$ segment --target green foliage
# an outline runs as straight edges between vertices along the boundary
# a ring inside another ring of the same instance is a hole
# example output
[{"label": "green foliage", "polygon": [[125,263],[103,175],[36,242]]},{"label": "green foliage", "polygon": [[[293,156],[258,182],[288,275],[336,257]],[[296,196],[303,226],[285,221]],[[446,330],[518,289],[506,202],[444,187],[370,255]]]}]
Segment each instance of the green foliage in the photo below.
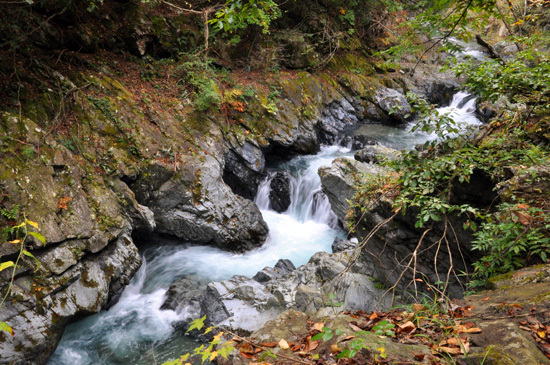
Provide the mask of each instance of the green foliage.
[{"label": "green foliage", "polygon": [[386,320],[383,320],[379,322],[372,328],[372,332],[376,335],[383,336],[395,336],[395,332],[391,331],[395,326],[396,325]]},{"label": "green foliage", "polygon": [[279,18],[282,14],[278,5],[272,0],[226,0],[224,7],[219,10],[215,14],[215,18],[209,21],[214,27],[214,29],[225,32],[227,34],[231,34],[233,38],[231,42],[236,44],[240,39],[237,32],[251,25],[255,25],[259,26],[264,34],[269,33],[269,28],[273,20]]},{"label": "green foliage", "polygon": [[321,332],[313,336],[311,339],[315,341],[321,339],[325,342],[329,341],[333,338],[334,334],[338,336],[342,334],[342,331],[338,329],[334,331],[330,328],[326,327],[323,327]]},{"label": "green foliage", "polygon": [[481,251],[484,255],[479,261],[474,264],[476,280],[471,283],[472,288],[487,284],[487,279],[496,274],[505,273],[524,266],[532,260],[539,260],[545,263],[550,253],[550,212],[537,207],[532,207],[525,204],[514,204],[504,203],[499,206],[497,211],[487,216],[486,222],[476,234],[476,239],[473,243],[473,250]]},{"label": "green foliage", "polygon": [[[0,272],[12,268],[9,283],[0,303],[0,309],[2,308],[10,293],[14,282],[16,272],[25,256],[33,260],[35,264],[35,271],[39,269],[40,263],[36,257],[26,249],[25,241],[29,235],[34,237],[44,245],[47,243],[43,235],[36,231],[31,231],[30,228],[39,229],[39,224],[24,217],[23,222],[17,225],[12,226],[7,230],[7,234],[13,238],[7,242],[10,244],[19,246],[19,248],[15,261],[11,260],[5,261],[0,261]],[[12,220],[18,215],[19,206],[14,206],[11,210],[1,209],[0,212],[2,216]],[[0,321],[0,331],[4,331],[14,335],[14,331],[8,323]],[[3,238],[2,241],[10,239],[8,238]]]},{"label": "green foliage", "polygon": [[[202,345],[196,348],[189,353],[187,353],[174,360],[165,362],[161,365],[179,365],[184,363],[185,361],[193,359],[200,358],[201,363],[208,361],[212,361],[219,357],[227,359],[229,355],[235,348],[232,341],[227,341],[222,343],[222,337],[225,332],[219,331],[209,343],[208,346]],[[206,316],[192,321],[187,331],[197,330],[199,331],[203,329],[205,325]],[[208,334],[216,329],[213,327],[207,327],[203,332],[203,334]]]}]

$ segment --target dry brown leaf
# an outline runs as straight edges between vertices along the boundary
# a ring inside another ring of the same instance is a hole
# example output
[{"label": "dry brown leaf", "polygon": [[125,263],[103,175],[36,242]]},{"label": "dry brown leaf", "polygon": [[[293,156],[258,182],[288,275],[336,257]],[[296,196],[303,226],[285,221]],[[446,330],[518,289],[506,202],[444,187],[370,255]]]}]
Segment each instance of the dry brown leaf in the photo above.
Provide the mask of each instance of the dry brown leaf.
[{"label": "dry brown leaf", "polygon": [[533,217],[527,214],[519,212],[520,211],[513,211],[514,215],[518,218],[518,222],[523,225],[526,226],[530,225],[533,221]]},{"label": "dry brown leaf", "polygon": [[248,343],[243,343],[239,348],[240,352],[243,353],[252,354],[254,353],[254,349],[252,345]]},{"label": "dry brown leaf", "polygon": [[356,336],[350,335],[346,336],[343,340],[342,338],[341,342],[347,341],[351,339],[356,338]]},{"label": "dry brown leaf", "polygon": [[426,309],[427,308],[423,305],[418,303],[416,303],[412,305],[412,309],[416,312],[418,312]]},{"label": "dry brown leaf", "polygon": [[413,355],[417,360],[422,361],[423,361],[423,360],[425,356],[425,354],[413,354]]},{"label": "dry brown leaf", "polygon": [[357,326],[352,324],[353,323],[348,323],[348,326],[353,330],[357,332],[363,330]]},{"label": "dry brown leaf", "polygon": [[398,325],[398,329],[397,332],[400,333],[405,333],[409,334],[415,331],[416,330],[416,326],[410,321],[408,321],[401,325]]},{"label": "dry brown leaf", "polygon": [[241,352],[240,354],[244,357],[250,359],[255,356],[252,354],[245,353]]},{"label": "dry brown leaf", "polygon": [[457,355],[462,353],[462,351],[460,348],[443,346],[434,346],[431,351],[437,353],[446,352],[452,355]]},{"label": "dry brown leaf", "polygon": [[490,299],[490,297],[487,297],[480,300],[485,301],[486,301]]},{"label": "dry brown leaf", "polygon": [[316,349],[319,345],[320,341],[316,340],[314,341],[308,341],[304,349],[304,351],[309,353],[310,352]]},{"label": "dry brown leaf", "polygon": [[373,312],[369,318],[371,320],[377,319],[379,316],[375,313],[377,312]]},{"label": "dry brown leaf", "polygon": [[321,323],[316,323],[312,326],[312,330],[316,330],[320,332],[322,332],[323,326],[324,328],[324,323],[320,322]]},{"label": "dry brown leaf", "polygon": [[480,333],[483,331],[479,328],[475,327],[467,328],[466,326],[462,325],[457,325],[459,326],[454,326],[454,331],[457,333]]},{"label": "dry brown leaf", "polygon": [[342,352],[342,349],[336,344],[332,344],[330,347],[330,349],[333,355],[334,354],[338,354]]},{"label": "dry brown leaf", "polygon": [[260,343],[261,346],[269,348],[273,348],[277,346],[277,343]]},{"label": "dry brown leaf", "polygon": [[289,345],[287,341],[283,339],[281,339],[278,344],[280,348],[284,350],[289,349],[290,346]]},{"label": "dry brown leaf", "polygon": [[296,345],[292,345],[292,351],[295,352],[299,351],[301,349],[302,345],[300,344],[294,344]]}]

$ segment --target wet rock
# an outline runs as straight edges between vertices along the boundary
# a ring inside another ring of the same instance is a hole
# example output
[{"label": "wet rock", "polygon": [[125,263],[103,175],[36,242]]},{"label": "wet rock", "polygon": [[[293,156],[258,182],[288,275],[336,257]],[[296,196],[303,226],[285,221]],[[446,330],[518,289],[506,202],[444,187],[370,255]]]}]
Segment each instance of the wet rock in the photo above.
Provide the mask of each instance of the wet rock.
[{"label": "wet rock", "polygon": [[225,162],[223,173],[223,179],[226,184],[230,186],[235,193],[249,200],[253,200],[257,192],[259,184],[264,177],[265,161],[264,155],[260,148],[249,142],[245,142],[242,146],[228,148],[224,156]]},{"label": "wet rock", "polygon": [[215,282],[208,284],[202,304],[202,312],[211,323],[227,326],[235,330],[240,329],[240,330],[251,331],[260,327],[265,322],[279,313],[282,309],[281,304],[277,298],[270,293],[263,285],[256,281],[242,276],[235,276],[228,280],[220,282]]},{"label": "wet rock", "polygon": [[321,141],[326,144],[333,144],[341,133],[347,128],[351,127],[359,122],[363,112],[363,107],[355,102],[353,106],[347,99],[343,98],[341,100],[337,100],[332,102],[323,109],[321,121],[319,124],[319,137]]},{"label": "wet rock", "polygon": [[[270,280],[260,282],[241,276],[235,276],[227,281],[209,283],[203,303],[203,312],[211,322],[231,327],[230,328],[251,331],[258,329],[268,320],[288,308],[297,309],[312,314],[337,302],[343,304],[334,310],[342,310],[383,308],[390,304],[382,296],[384,291],[375,288],[372,276],[377,274],[374,265],[363,263],[353,264],[348,271],[340,275],[346,268],[351,258],[348,251],[331,255],[325,252],[319,252],[313,256],[307,264],[285,274],[276,273]],[[278,262],[279,269],[290,270],[293,266],[287,260]],[[272,274],[271,270],[262,270],[260,280]]]},{"label": "wet rock", "polygon": [[[96,255],[87,255],[58,275],[46,276],[38,294],[30,293],[31,281],[24,277],[17,278],[11,295],[14,299],[6,302],[0,313],[0,321],[6,322],[15,329],[15,336],[0,335],[0,363],[45,363],[55,347],[63,332],[64,326],[76,317],[95,313],[108,303],[109,299],[121,291],[141,264],[140,256],[129,235],[124,233]],[[66,245],[50,253],[53,255],[68,251]],[[46,263],[48,258],[44,255],[38,257]]]},{"label": "wet rock", "polygon": [[183,241],[200,244],[212,244],[226,250],[242,252],[261,245],[267,237],[268,228],[258,208],[253,202],[235,194],[222,180],[222,167],[219,160],[210,154],[202,157],[202,164],[189,164],[184,171],[177,175],[160,165],[152,165],[146,180],[142,179],[133,184],[138,199],[141,203],[150,207],[155,214],[156,224],[156,232],[177,237]]},{"label": "wet rock", "polygon": [[385,87],[380,87],[375,91],[374,100],[375,104],[383,111],[387,114],[387,119],[397,123],[403,123],[410,118],[407,115],[411,113],[411,108],[405,96],[397,90]]},{"label": "wet rock", "polygon": [[357,161],[368,163],[372,163],[379,164],[386,161],[391,161],[399,158],[400,152],[391,148],[386,147],[381,145],[370,145],[372,146],[367,146],[360,150],[355,152],[354,157]]},{"label": "wet rock", "polygon": [[423,95],[429,103],[434,104],[441,106],[447,105],[451,101],[453,96],[458,89],[459,85],[457,81],[453,78],[447,78],[432,79],[428,78],[422,84],[421,90]]},{"label": "wet rock", "polygon": [[344,224],[347,211],[349,208],[349,201],[353,196],[355,192],[355,187],[356,179],[353,174],[370,174],[375,173],[377,168],[356,160],[345,158],[340,159],[335,159],[330,166],[326,166],[319,168],[319,174],[323,186],[323,190],[327,196],[334,212],[340,221]]},{"label": "wet rock", "polygon": [[290,187],[290,176],[287,172],[279,171],[275,175],[271,181],[270,185],[270,189],[269,198],[271,208],[276,211],[280,213],[285,212],[291,204]]},{"label": "wet rock", "polygon": [[352,250],[356,248],[359,242],[357,238],[354,237],[348,240],[337,237],[336,237],[331,247],[334,254],[335,253],[350,250]]},{"label": "wet rock", "polygon": [[296,269],[294,265],[291,260],[285,259],[280,259],[275,265],[274,267],[266,267],[257,273],[253,278],[255,280],[261,283],[263,283],[280,278],[293,271]]},{"label": "wet rock", "polygon": [[207,282],[202,278],[192,275],[178,280],[171,285],[166,294],[166,301],[161,305],[161,310],[175,310],[181,317],[183,322],[187,322],[195,319],[200,318],[201,308],[201,300],[207,285]]}]

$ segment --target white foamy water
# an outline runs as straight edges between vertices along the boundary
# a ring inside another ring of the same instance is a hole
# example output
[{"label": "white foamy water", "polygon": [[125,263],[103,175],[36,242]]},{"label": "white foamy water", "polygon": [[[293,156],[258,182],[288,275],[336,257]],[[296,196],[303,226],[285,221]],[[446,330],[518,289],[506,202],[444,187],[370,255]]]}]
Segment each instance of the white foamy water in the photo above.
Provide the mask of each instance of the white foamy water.
[{"label": "white foamy water", "polygon": [[268,179],[261,187],[257,198],[262,214],[270,229],[269,237],[262,247],[243,254],[236,254],[205,246],[170,245],[151,248],[144,253],[144,263],[123,293],[118,303],[108,310],[68,326],[55,353],[49,361],[49,365],[134,364],[147,364],[165,361],[196,347],[196,343],[188,340],[180,333],[175,332],[174,325],[186,317],[186,311],[160,310],[167,290],[174,281],[185,276],[194,275],[201,278],[206,282],[224,280],[234,275],[245,275],[251,277],[266,266],[272,266],[281,258],[288,258],[297,266],[306,263],[314,253],[321,251],[330,252],[332,242],[337,235],[344,235],[340,229],[334,228],[336,219],[325,196],[321,193],[321,184],[317,171],[320,166],[328,164],[336,157],[350,154],[350,150],[342,147],[324,147],[318,155],[301,156],[279,166],[291,174],[292,204],[288,211],[282,214],[270,210],[268,201],[269,189]]}]

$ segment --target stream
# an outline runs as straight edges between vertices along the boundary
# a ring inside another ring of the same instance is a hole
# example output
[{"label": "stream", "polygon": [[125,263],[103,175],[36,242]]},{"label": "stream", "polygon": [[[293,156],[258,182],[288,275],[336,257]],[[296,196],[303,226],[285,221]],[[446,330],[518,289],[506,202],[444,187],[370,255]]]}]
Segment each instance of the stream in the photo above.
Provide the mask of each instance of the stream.
[{"label": "stream", "polygon": [[[266,266],[272,266],[281,258],[290,259],[297,267],[307,262],[314,253],[321,251],[331,252],[331,246],[336,236],[344,237],[344,233],[337,225],[337,220],[326,197],[321,193],[321,183],[317,171],[320,166],[327,165],[336,157],[350,157],[354,154],[349,148],[338,146],[324,146],[318,154],[296,157],[289,161],[270,167],[267,178],[260,186],[255,201],[270,229],[269,237],[262,247],[243,254],[230,253],[208,246],[196,246],[156,243],[142,252],[143,264],[122,294],[119,301],[111,308],[67,326],[60,343],[47,364],[54,365],[127,364],[158,364],[182,354],[196,347],[197,343],[184,334],[177,322],[199,317],[197,313],[191,313],[184,308],[177,312],[170,310],[160,310],[169,287],[175,280],[192,275],[199,282],[219,281],[227,279],[234,275],[243,275],[251,277]],[[361,125],[358,130],[387,146],[398,149],[408,149],[435,137],[422,132],[410,133],[413,122],[401,128],[372,124]],[[285,213],[277,213],[269,208],[269,179],[273,172],[283,170],[291,174],[291,205]],[[439,112],[449,112],[455,120],[472,125],[480,124],[475,115],[475,100],[466,93],[458,92],[448,107],[439,108]]]}]

